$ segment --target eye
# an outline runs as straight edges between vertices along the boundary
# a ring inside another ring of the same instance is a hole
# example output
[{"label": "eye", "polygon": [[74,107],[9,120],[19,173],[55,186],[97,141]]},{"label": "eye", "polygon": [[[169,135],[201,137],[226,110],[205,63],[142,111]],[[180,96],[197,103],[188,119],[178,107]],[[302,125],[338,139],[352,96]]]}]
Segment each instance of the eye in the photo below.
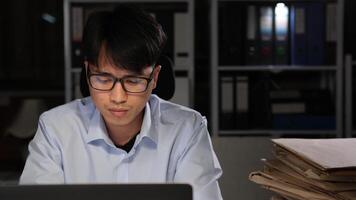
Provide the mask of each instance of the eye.
[{"label": "eye", "polygon": [[103,75],[97,75],[93,76],[94,80],[99,83],[105,84],[110,83],[113,81],[113,78],[109,76]]},{"label": "eye", "polygon": [[145,82],[145,79],[134,77],[128,77],[130,78],[125,78],[124,82],[126,83],[124,84],[136,85],[141,84]]}]

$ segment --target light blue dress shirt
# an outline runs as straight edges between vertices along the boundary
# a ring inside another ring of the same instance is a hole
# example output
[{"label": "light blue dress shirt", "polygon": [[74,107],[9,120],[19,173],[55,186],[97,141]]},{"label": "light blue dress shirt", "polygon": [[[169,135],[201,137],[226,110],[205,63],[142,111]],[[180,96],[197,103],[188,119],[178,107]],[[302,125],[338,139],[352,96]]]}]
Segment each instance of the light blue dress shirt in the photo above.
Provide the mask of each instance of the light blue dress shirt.
[{"label": "light blue dress shirt", "polygon": [[206,119],[194,110],[165,101],[152,94],[146,105],[143,122],[140,132],[137,136],[133,148],[128,152],[116,147],[108,136],[105,125],[100,113],[93,103],[90,97],[79,99],[46,112],[41,115],[37,132],[35,136],[29,145],[29,154],[22,174],[20,178],[20,184],[59,184],[66,183],[70,184],[85,183],[186,183],[193,185],[194,200],[217,200],[222,199],[217,179],[223,174],[213,148],[207,128]]}]

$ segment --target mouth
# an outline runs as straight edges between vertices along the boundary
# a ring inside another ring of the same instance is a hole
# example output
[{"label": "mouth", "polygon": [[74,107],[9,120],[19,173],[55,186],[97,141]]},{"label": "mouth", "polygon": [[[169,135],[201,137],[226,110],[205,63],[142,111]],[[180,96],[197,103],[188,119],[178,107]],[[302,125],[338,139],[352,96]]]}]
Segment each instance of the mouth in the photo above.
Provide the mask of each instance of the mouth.
[{"label": "mouth", "polygon": [[109,109],[109,112],[114,116],[120,118],[126,115],[128,111],[128,109]]}]

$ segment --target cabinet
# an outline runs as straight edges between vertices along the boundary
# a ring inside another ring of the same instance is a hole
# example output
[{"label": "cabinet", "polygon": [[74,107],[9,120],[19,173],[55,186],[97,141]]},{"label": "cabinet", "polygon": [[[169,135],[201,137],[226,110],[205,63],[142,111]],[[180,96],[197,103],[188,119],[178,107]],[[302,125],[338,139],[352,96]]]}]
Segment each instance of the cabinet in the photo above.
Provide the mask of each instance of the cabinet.
[{"label": "cabinet", "polygon": [[64,24],[65,70],[65,97],[67,101],[80,97],[79,85],[81,66],[82,68],[82,58],[80,46],[83,28],[87,17],[92,12],[98,10],[110,10],[114,8],[116,3],[127,3],[138,4],[144,9],[152,14],[162,26],[168,36],[168,40],[165,48],[162,53],[171,58],[174,64],[173,68],[175,72],[176,88],[172,101],[181,104],[189,106],[193,106],[194,70],[194,39],[193,35],[194,27],[194,1],[192,0],[111,0],[100,1],[98,0],[64,0]]},{"label": "cabinet", "polygon": [[232,0],[212,0],[211,5],[211,39],[212,43],[211,54],[211,94],[212,134],[227,135],[285,135],[339,137],[343,136],[343,21],[343,0],[331,1],[308,1],[288,0],[283,3],[279,1],[256,0],[252,1]]}]

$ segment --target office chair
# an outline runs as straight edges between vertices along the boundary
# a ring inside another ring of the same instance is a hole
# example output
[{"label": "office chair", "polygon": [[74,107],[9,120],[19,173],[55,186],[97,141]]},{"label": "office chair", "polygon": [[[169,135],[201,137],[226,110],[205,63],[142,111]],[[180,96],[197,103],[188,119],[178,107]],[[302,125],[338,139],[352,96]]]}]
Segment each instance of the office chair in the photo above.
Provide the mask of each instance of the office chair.
[{"label": "office chair", "polygon": [[[155,94],[161,98],[165,100],[169,100],[173,97],[175,90],[175,77],[173,69],[173,63],[171,59],[167,56],[162,56],[158,59],[157,64],[162,65],[158,80],[156,88],[154,89],[152,93]],[[85,68],[83,67],[81,72],[80,79],[80,90],[82,94],[83,98],[90,95],[89,90],[89,86],[86,79],[86,75]]]}]

